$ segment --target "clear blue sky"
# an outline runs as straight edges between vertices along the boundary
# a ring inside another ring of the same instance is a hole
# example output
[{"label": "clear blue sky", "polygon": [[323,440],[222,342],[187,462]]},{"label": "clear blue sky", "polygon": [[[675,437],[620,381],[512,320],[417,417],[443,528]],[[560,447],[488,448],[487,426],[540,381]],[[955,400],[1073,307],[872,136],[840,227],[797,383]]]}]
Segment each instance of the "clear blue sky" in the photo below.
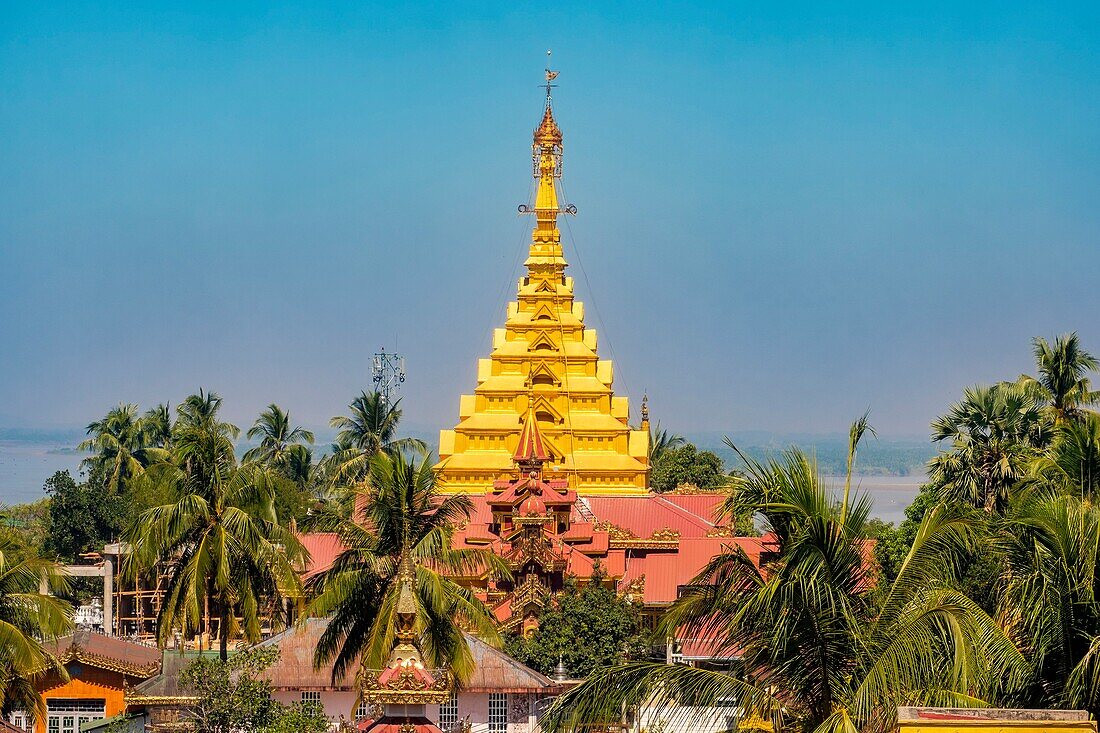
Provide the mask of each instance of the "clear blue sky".
[{"label": "clear blue sky", "polygon": [[1100,353],[1100,20],[1096,3],[862,3],[823,9],[818,4],[732,3],[274,4],[221,2],[183,4],[6,2],[0,10],[0,424],[85,424],[119,401],[174,402],[201,385],[223,393],[229,416],[245,425],[271,400],[311,426],[323,423],[369,382],[368,356],[381,345],[407,354],[406,424],[424,430],[451,425],[513,289],[516,257],[530,224],[514,214],[528,193],[530,133],[541,113],[538,84],[548,47],[561,73],[555,108],[566,137],[565,187],[581,214],[571,223],[592,291],[566,248],[604,354],[617,358],[617,386],[636,402],[647,389],[655,417],[681,432],[731,430],[836,432],[868,406],[881,433],[916,436],[967,384],[1015,376],[1030,365],[1029,338],[1075,329]]}]

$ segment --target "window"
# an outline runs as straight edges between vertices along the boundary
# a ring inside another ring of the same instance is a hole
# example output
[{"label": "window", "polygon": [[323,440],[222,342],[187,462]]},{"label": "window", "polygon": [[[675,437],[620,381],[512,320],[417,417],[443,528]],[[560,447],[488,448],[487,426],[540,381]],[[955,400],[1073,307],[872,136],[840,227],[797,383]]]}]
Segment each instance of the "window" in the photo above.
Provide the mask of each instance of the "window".
[{"label": "window", "polygon": [[489,733],[507,733],[507,725],[508,695],[505,693],[489,693],[488,716],[488,727]]},{"label": "window", "polygon": [[21,730],[26,731],[32,730],[28,716],[24,711],[15,711],[9,715],[9,721],[12,725]]},{"label": "window", "polygon": [[439,705],[438,727],[446,733],[458,724],[458,703],[457,694],[452,696]]},{"label": "window", "polygon": [[85,722],[103,719],[105,715],[105,699],[64,699],[47,699],[47,733],[79,733],[80,725]]},{"label": "window", "polygon": [[372,705],[362,701],[357,707],[355,713],[355,721],[357,722],[371,718],[372,709]]},{"label": "window", "polygon": [[301,701],[304,703],[315,703],[319,705],[321,704],[321,691],[303,691],[301,694]]}]

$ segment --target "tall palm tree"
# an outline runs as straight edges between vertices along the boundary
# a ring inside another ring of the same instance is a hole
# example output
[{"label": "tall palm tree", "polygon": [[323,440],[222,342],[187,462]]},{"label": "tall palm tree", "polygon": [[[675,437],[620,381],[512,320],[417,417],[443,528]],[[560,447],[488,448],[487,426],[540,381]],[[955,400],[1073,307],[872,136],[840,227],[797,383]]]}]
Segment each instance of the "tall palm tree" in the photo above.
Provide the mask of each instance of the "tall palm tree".
[{"label": "tall palm tree", "polygon": [[218,618],[219,651],[224,660],[227,656],[229,638],[241,635],[253,643],[259,640],[263,613],[277,616],[281,610],[278,596],[300,597],[302,587],[294,566],[305,559],[305,550],[295,535],[279,524],[274,507],[274,478],[265,468],[256,465],[236,466],[232,439],[237,435],[236,427],[218,420],[219,397],[211,395],[198,395],[182,404],[174,440],[173,462],[155,465],[147,471],[146,480],[173,497],[173,502],[147,509],[124,537],[133,549],[122,569],[124,577],[133,578],[156,567],[166,576],[166,593],[158,615],[158,640],[163,646],[176,629],[188,637],[204,631],[203,622],[209,615]]},{"label": "tall palm tree", "polygon": [[440,496],[429,460],[425,457],[417,464],[398,452],[377,452],[369,463],[369,489],[357,489],[362,500],[356,521],[344,520],[336,528],[345,548],[329,570],[315,577],[307,587],[314,599],[309,606],[310,615],[332,617],[318,644],[314,661],[317,667],[331,664],[334,679],[345,673],[357,658],[365,668],[381,669],[392,647],[395,626],[396,574],[403,557],[410,557],[416,566],[417,598],[425,625],[420,645],[428,665],[450,668],[460,682],[468,680],[474,665],[462,631],[467,627],[490,641],[500,643],[491,613],[470,590],[459,585],[451,577],[488,572],[505,577],[508,571],[501,558],[486,550],[454,549],[450,541],[455,524],[466,519],[473,507],[466,495]]},{"label": "tall palm tree", "polygon": [[239,433],[239,429],[231,424],[219,422],[218,415],[223,402],[222,398],[218,393],[200,388],[198,392],[187,397],[177,408],[177,427],[183,429],[203,426],[218,425],[224,432],[231,433],[235,439]]},{"label": "tall palm tree", "polygon": [[1005,521],[1005,531],[999,536],[998,549],[1005,554],[1006,582],[999,609],[1002,625],[1025,652],[1029,662],[1030,679],[1021,696],[1009,700],[1013,705],[1082,708],[1100,716],[1100,533],[1100,507],[1079,496],[1047,493],[1036,489],[1014,503]]},{"label": "tall palm tree", "polygon": [[655,466],[659,459],[669,451],[681,447],[686,443],[686,439],[682,436],[677,434],[672,434],[662,428],[659,421],[649,433],[649,447],[648,454],[650,467]]},{"label": "tall palm tree", "polygon": [[79,450],[95,452],[93,456],[84,459],[83,463],[94,480],[101,481],[105,487],[114,492],[119,492],[127,483],[140,475],[149,464],[163,457],[152,443],[148,442],[142,419],[138,417],[138,407],[133,404],[122,404],[109,411],[105,417],[89,424],[85,430],[89,438],[78,445]]},{"label": "tall palm tree", "polygon": [[890,731],[898,704],[974,704],[974,695],[1000,672],[1017,669],[1024,662],[990,617],[971,600],[951,588],[951,570],[973,535],[975,523],[940,506],[928,512],[896,579],[887,591],[875,587],[873,566],[866,560],[869,499],[856,497],[845,509],[833,501],[813,462],[798,450],[762,464],[741,455],[747,469],[723,509],[732,516],[753,509],[765,526],[766,551],[760,568],[736,545],[714,558],[661,621],[660,631],[669,636],[678,629],[694,637],[712,639],[723,651],[740,653],[743,667],[738,674],[660,663],[636,662],[599,671],[558,699],[542,722],[544,731],[572,731],[618,719],[623,711],[644,703],[676,727],[686,725],[699,710],[735,698],[745,714],[771,719],[777,728],[804,733],[845,733]]},{"label": "tall palm tree", "polygon": [[67,591],[67,581],[56,564],[40,559],[14,560],[11,555],[12,545],[10,538],[0,537],[0,714],[4,717],[14,710],[24,710],[34,718],[44,717],[46,711],[43,700],[35,688],[35,681],[51,670],[65,678],[65,669],[42,647],[42,640],[55,638],[71,630],[71,607],[59,598],[38,592],[43,579],[54,593]]},{"label": "tall palm tree", "polygon": [[370,463],[377,454],[383,452],[392,454],[412,450],[423,452],[427,446],[420,440],[409,438],[397,438],[397,431],[402,413],[399,399],[389,403],[378,391],[369,393],[364,391],[349,404],[349,416],[334,416],[330,421],[331,427],[339,429],[336,440],[337,449],[332,455],[333,469],[333,480],[352,483],[362,480],[369,472]]},{"label": "tall palm tree", "polygon": [[273,402],[257,419],[246,435],[250,440],[260,438],[260,444],[246,452],[243,457],[246,462],[259,461],[272,468],[281,469],[288,458],[288,452],[292,446],[314,443],[313,433],[299,426],[292,426],[290,415]]},{"label": "tall palm tree", "polygon": [[1030,464],[1049,440],[1051,432],[1044,417],[1041,403],[1030,393],[1016,384],[1003,383],[992,386],[967,388],[962,400],[952,405],[947,413],[932,423],[933,441],[951,440],[950,446],[929,462],[930,478],[944,499],[966,503],[990,512],[999,512],[1006,506],[1011,487],[1028,474]]},{"label": "tall palm tree", "polygon": [[1077,334],[1074,332],[1056,337],[1053,346],[1040,336],[1033,340],[1033,347],[1038,373],[1038,378],[1022,375],[1018,383],[1035,393],[1049,405],[1056,424],[1077,418],[1083,408],[1100,401],[1100,391],[1093,391],[1087,374],[1100,370],[1100,361],[1083,349]]}]

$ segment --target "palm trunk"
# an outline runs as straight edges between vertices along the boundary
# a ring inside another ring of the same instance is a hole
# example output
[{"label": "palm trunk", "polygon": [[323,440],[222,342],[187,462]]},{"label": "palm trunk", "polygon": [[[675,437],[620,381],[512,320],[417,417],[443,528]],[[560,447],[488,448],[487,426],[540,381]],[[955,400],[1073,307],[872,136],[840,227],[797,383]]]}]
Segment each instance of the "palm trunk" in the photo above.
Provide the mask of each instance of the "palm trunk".
[{"label": "palm trunk", "polygon": [[228,638],[229,632],[228,611],[223,609],[219,617],[219,657],[224,663],[228,658]]}]

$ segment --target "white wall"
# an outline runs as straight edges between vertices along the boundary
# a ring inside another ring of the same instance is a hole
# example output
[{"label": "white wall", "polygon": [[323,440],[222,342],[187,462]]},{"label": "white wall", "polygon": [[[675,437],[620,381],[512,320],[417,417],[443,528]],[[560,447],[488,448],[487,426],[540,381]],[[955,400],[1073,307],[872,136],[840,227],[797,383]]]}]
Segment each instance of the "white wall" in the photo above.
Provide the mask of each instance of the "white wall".
[{"label": "white wall", "polygon": [[[354,721],[352,707],[355,701],[355,694],[350,691],[323,691],[321,695],[321,701],[325,714],[334,722],[338,722],[342,715],[345,720]],[[298,691],[276,690],[273,694],[274,699],[281,703],[288,705],[302,701],[302,693]]]},{"label": "white wall", "polygon": [[[473,733],[489,733],[488,721],[489,699],[488,693],[460,692],[458,698],[458,714],[460,722],[469,716]],[[536,695],[509,695],[509,711],[511,720],[507,727],[507,733],[535,733],[537,726],[534,714]],[[326,691],[321,693],[321,701],[325,714],[335,723],[343,716],[346,720],[353,721],[352,717],[355,694],[350,691]],[[279,702],[287,705],[302,701],[302,693],[298,691],[276,690],[272,696]],[[434,722],[438,720],[439,705],[427,705],[424,710],[428,718]],[[546,703],[542,703],[537,709],[543,709]]]}]

